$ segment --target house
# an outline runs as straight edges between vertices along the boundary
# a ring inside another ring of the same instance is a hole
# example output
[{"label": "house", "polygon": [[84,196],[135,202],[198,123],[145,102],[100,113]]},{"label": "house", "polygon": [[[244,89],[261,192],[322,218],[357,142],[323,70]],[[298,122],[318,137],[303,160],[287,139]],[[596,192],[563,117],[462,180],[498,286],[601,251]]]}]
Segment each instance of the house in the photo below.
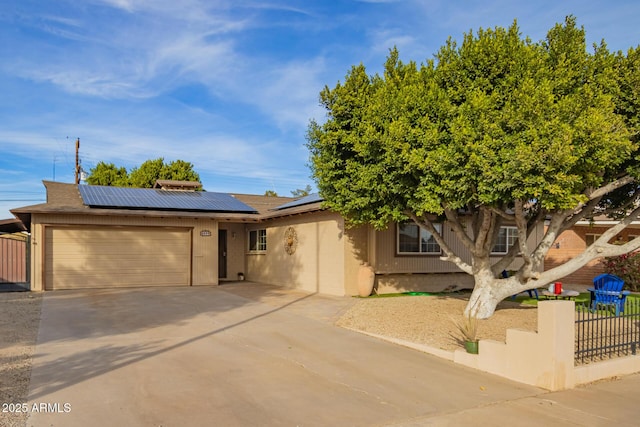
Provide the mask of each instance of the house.
[{"label": "house", "polygon": [[[572,227],[559,235],[545,257],[545,269],[550,269],[563,264],[581,253],[607,230],[619,222],[602,217],[592,220],[583,220],[578,222]],[[605,272],[601,258],[591,261],[575,272],[561,279],[564,283],[576,285],[592,285],[594,277]],[[634,221],[609,243],[625,243],[640,235],[640,222]]]},{"label": "house", "polygon": [[[31,290],[42,290],[152,286],[206,286],[242,279],[334,295],[357,295],[358,273],[363,263],[369,263],[375,271],[377,291],[381,293],[473,287],[473,279],[450,262],[442,261],[440,248],[433,238],[414,224],[391,224],[386,230],[377,231],[369,227],[348,228],[342,216],[323,208],[319,195],[294,198],[203,192],[191,183],[159,182],[154,189],[124,188],[68,184],[45,181],[47,203],[14,209],[12,213],[31,231]],[[514,227],[504,227],[501,233],[501,243],[496,246],[497,255],[505,253],[515,238]],[[439,224],[446,239],[468,259],[461,244],[446,224]],[[533,233],[531,244],[541,237],[541,229]]]}]

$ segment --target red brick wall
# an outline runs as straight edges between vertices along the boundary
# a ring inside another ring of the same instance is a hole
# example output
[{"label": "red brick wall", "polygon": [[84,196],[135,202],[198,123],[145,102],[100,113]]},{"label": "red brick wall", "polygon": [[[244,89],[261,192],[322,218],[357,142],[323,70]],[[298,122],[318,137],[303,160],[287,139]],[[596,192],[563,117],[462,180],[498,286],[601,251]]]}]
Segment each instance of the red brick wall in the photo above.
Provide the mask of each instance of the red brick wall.
[{"label": "red brick wall", "polygon": [[[545,270],[551,269],[582,253],[586,248],[586,234],[603,234],[607,229],[607,227],[576,226],[572,229],[564,232],[558,237],[549,251],[545,259]],[[567,284],[591,285],[594,277],[604,272],[601,259],[592,261],[582,268],[560,280]],[[640,229],[626,229],[614,239],[625,242],[629,240],[629,236],[636,236],[640,235]],[[559,247],[555,247],[557,243]]]}]

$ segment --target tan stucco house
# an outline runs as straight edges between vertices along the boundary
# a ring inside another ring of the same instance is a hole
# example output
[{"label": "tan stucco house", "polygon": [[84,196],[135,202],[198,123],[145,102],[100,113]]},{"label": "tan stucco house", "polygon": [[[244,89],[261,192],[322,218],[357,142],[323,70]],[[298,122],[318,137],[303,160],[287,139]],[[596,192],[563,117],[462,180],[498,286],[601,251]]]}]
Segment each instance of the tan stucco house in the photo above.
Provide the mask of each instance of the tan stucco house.
[{"label": "tan stucco house", "polygon": [[[375,272],[377,291],[381,293],[473,287],[472,278],[458,270],[456,266],[440,259],[441,251],[435,240],[412,224],[391,224],[386,230],[378,231],[368,227],[347,228],[341,215],[322,208],[322,200],[315,194],[300,199],[197,191],[193,183],[159,182],[153,190],[68,184],[44,181],[48,197],[46,203],[11,210],[31,232],[31,290],[43,290],[153,286],[192,286],[213,285],[241,279],[290,287],[332,295],[357,295],[358,271],[363,263],[369,263]],[[497,255],[506,251],[515,238],[513,227],[504,227],[500,244],[496,246]],[[444,237],[461,248],[452,231],[442,224]],[[541,237],[541,228],[531,237],[531,245]]]}]

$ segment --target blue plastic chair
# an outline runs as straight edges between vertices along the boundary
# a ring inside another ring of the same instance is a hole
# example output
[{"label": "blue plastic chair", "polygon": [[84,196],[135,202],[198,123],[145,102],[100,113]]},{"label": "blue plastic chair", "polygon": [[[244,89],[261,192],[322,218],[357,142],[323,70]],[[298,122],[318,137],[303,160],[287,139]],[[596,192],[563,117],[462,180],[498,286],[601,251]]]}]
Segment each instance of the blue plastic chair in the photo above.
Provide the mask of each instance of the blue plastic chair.
[{"label": "blue plastic chair", "polygon": [[597,310],[599,306],[607,307],[613,307],[615,310],[615,315],[618,316],[623,313],[627,295],[629,295],[630,291],[623,291],[624,281],[620,278],[614,275],[608,274],[601,274],[593,279],[594,288],[588,288],[591,294],[591,307],[592,311]]}]

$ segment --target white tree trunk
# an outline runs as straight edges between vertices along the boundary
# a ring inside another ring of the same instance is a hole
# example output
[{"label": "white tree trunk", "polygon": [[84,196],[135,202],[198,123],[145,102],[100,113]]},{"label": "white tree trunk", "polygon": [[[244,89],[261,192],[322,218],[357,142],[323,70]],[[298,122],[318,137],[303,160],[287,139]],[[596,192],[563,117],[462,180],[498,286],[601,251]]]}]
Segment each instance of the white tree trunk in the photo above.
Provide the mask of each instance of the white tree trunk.
[{"label": "white tree trunk", "polygon": [[470,315],[479,319],[487,319],[493,315],[498,304],[504,299],[521,292],[536,288],[537,281],[530,281],[526,284],[521,283],[517,276],[506,278],[494,278],[490,272],[486,273],[479,273],[474,276],[475,281],[475,285],[465,311],[465,316]]},{"label": "white tree trunk", "polygon": [[[498,304],[504,299],[521,292],[544,287],[579,269],[590,261],[598,258],[616,256],[638,249],[640,245],[640,237],[623,245],[615,245],[601,242],[611,238],[615,235],[612,231],[608,230],[609,235],[604,235],[582,253],[561,265],[552,269],[539,273],[525,281],[521,276],[522,270],[515,276],[503,279],[494,277],[490,268],[486,267],[475,272],[474,277],[475,285],[468,304],[465,310],[465,315],[470,314],[480,319],[485,319],[492,316]],[[538,263],[535,258],[531,264],[533,271],[538,269]],[[488,265],[488,260],[475,260],[477,264]]]}]

